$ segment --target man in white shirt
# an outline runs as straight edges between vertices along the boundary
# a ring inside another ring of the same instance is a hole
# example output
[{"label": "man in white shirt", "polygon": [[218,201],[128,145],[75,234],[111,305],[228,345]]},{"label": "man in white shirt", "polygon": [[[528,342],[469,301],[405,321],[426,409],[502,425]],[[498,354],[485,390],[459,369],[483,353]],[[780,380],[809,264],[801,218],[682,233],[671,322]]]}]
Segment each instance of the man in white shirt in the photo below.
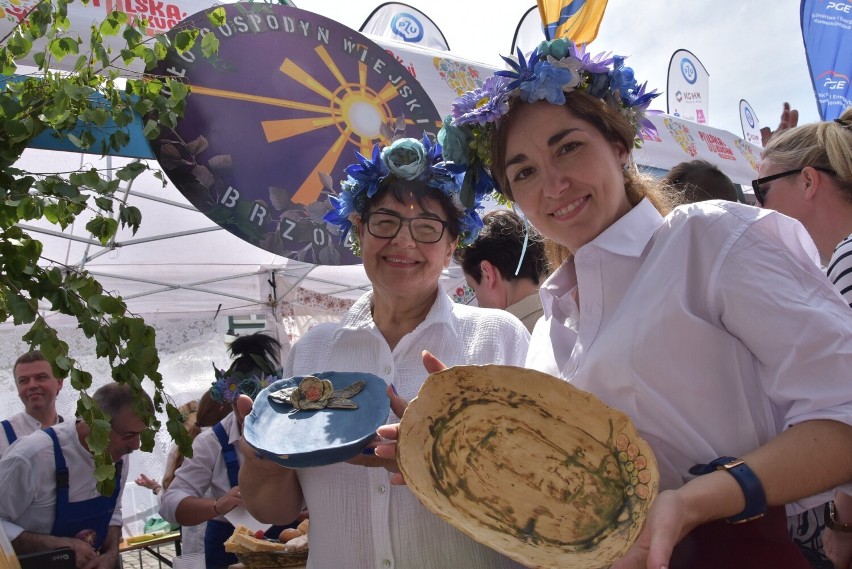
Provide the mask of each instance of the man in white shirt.
[{"label": "man in white shirt", "polygon": [[0,422],[0,458],[4,454],[11,444],[19,438],[64,421],[56,412],[56,398],[63,385],[63,379],[54,377],[51,365],[39,350],[22,354],[16,361],[13,367],[13,374],[19,397],[24,405],[24,410]]},{"label": "man in white shirt", "polygon": [[[116,466],[116,490],[109,496],[101,496],[97,489],[94,458],[86,443],[91,428],[82,421],[63,423],[32,434],[18,441],[0,460],[0,521],[17,554],[32,553],[64,547],[73,548],[78,568],[114,569],[118,562],[118,548],[122,526],[121,503],[124,478],[129,470],[129,453],[139,448],[141,435],[148,425],[134,412],[134,394],[128,385],[110,383],[98,389],[92,397],[101,410],[110,417],[111,429],[108,436],[107,450]],[[153,404],[146,395],[143,403],[153,414]]]}]

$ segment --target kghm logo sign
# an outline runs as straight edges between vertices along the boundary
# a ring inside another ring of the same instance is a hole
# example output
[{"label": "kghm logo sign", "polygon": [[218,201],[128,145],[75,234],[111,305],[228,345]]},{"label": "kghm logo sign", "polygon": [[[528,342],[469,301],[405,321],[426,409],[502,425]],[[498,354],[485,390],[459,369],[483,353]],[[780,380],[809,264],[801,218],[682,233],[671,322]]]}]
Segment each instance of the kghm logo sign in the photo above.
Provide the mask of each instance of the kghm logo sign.
[{"label": "kghm logo sign", "polygon": [[401,37],[405,42],[418,42],[423,39],[424,33],[424,28],[416,17],[411,14],[405,13],[399,13],[392,18],[391,25],[391,29],[394,34]]},{"label": "kghm logo sign", "polygon": [[697,71],[692,61],[689,58],[685,57],[681,60],[680,66],[682,74],[685,80],[690,84],[694,84],[697,80]]},{"label": "kghm logo sign", "polygon": [[684,100],[691,103],[701,103],[701,96],[700,92],[683,92],[678,90],[675,94],[675,97],[678,102],[683,102]]}]

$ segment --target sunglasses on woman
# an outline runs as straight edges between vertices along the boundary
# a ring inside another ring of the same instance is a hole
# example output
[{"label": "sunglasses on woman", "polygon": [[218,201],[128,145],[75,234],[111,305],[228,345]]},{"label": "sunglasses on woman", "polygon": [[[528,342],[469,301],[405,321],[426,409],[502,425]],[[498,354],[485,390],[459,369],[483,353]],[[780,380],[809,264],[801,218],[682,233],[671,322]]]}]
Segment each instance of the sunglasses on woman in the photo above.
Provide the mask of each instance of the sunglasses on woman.
[{"label": "sunglasses on woman", "polygon": [[[803,167],[756,179],[752,181],[752,186],[756,200],[760,206],[764,206],[767,194],[771,188],[763,188],[762,186],[767,183],[778,179],[801,173],[805,167]],[[814,169],[827,173],[833,176],[835,173],[832,171],[827,169],[814,167]]]}]

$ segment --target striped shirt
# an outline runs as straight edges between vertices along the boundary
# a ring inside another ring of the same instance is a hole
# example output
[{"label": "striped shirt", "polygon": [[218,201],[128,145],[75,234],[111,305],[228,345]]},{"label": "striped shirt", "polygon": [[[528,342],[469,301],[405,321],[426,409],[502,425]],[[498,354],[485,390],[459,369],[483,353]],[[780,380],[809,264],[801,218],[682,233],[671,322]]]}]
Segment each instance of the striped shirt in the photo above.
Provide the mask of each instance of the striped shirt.
[{"label": "striped shirt", "polygon": [[830,281],[834,284],[846,301],[852,308],[852,235],[850,235],[837,246],[830,260],[827,271],[827,275]]}]

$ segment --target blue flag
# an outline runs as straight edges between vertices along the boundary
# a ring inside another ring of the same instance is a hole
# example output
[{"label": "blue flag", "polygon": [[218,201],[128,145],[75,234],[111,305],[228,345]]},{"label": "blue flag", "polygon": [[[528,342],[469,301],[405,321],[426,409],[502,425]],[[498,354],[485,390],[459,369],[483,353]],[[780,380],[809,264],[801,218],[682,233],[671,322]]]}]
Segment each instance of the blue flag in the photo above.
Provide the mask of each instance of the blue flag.
[{"label": "blue flag", "polygon": [[801,0],[801,23],[804,46],[821,119],[827,121],[838,118],[847,107],[852,106],[852,91],[850,91],[850,76],[852,76],[852,3],[839,1],[811,0]]}]

